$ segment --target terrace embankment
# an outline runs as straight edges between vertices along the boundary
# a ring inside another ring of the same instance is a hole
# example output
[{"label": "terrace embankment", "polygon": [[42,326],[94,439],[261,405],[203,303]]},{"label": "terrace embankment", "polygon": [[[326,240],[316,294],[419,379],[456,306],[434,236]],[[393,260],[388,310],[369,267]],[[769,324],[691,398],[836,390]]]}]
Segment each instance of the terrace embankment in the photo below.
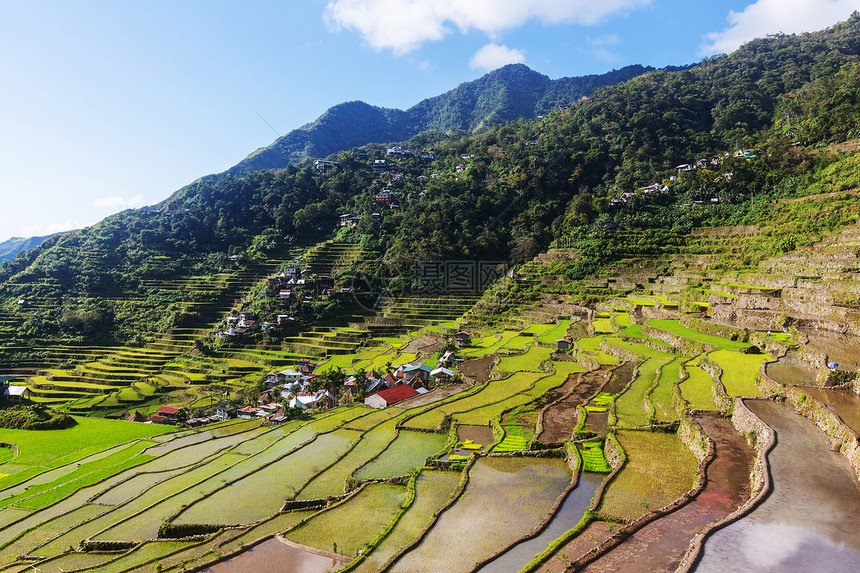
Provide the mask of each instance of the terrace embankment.
[{"label": "terrace embankment", "polygon": [[748,400],[747,407],[776,432],[776,445],[767,457],[774,491],[747,516],[714,533],[705,543],[703,556],[696,570],[704,573],[731,570],[789,572],[804,572],[818,570],[847,571],[860,569],[860,539],[856,534],[860,519],[854,509],[860,504],[860,490],[845,459],[830,449],[826,437],[810,422],[784,404],[765,400]]},{"label": "terrace embankment", "polygon": [[715,441],[715,456],[706,469],[706,477],[704,489],[688,503],[675,511],[648,524],[628,538],[623,543],[588,566],[584,571],[607,572],[674,571],[683,557],[691,539],[698,529],[729,514],[746,501],[749,495],[748,469],[755,456],[755,452],[746,442],[746,438],[737,433],[729,420],[716,415],[702,415],[695,417],[706,433]]},{"label": "terrace embankment", "polygon": [[599,369],[588,372],[575,374],[564,386],[571,389],[561,398],[544,409],[541,416],[540,425],[541,431],[535,438],[544,443],[558,443],[570,439],[578,418],[577,408],[592,396],[607,382],[611,374],[611,367],[603,365]]}]

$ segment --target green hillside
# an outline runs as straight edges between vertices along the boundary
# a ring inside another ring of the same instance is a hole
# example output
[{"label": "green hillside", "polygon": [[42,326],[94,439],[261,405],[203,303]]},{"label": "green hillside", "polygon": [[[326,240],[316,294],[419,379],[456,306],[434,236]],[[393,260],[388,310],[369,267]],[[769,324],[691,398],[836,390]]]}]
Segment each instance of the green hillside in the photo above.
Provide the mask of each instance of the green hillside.
[{"label": "green hillside", "polygon": [[[756,545],[754,555],[780,569],[815,561],[854,571],[860,564],[856,527],[860,470],[860,158],[855,100],[860,59],[860,13],[823,33],[768,37],[688,69],[655,70],[533,119],[477,128],[478,133],[425,133],[397,142],[359,147],[337,154],[337,164],[306,164],[201,179],[181,190],[158,210],[127,211],[87,229],[54,238],[0,268],[0,383],[11,401],[30,402],[29,409],[4,407],[9,427],[50,406],[77,422],[67,429],[0,429],[0,570],[188,571],[220,566],[251,571],[258,555],[340,571],[513,571],[646,570],[745,569],[737,542],[767,528],[789,529],[797,543]],[[393,144],[434,154],[384,153]]]}]

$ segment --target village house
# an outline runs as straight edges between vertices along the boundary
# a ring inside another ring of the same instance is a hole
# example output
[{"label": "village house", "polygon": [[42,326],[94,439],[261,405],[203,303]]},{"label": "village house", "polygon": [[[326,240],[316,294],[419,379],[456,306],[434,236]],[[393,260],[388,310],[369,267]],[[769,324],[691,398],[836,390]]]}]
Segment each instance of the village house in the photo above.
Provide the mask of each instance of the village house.
[{"label": "village house", "polygon": [[156,414],[164,417],[168,419],[172,424],[176,421],[181,408],[170,406],[162,406],[157,409]]},{"label": "village house", "polygon": [[365,405],[379,409],[388,407],[408,398],[420,394],[417,390],[407,385],[402,385],[378,391],[366,397],[364,401]]},{"label": "village house", "polygon": [[416,378],[420,379],[424,384],[428,381],[432,368],[423,364],[417,365],[406,365],[403,369],[404,380],[412,385],[416,382]]},{"label": "village house", "polygon": [[332,161],[322,160],[315,160],[313,165],[320,173],[324,174],[333,169],[337,167],[337,163]]},{"label": "village house", "polygon": [[217,418],[222,420],[236,417],[238,407],[235,403],[228,399],[221,399],[215,407],[215,415]]},{"label": "village house", "polygon": [[340,216],[340,227],[356,227],[359,222],[359,218],[348,213]]},{"label": "village house", "polygon": [[451,370],[443,367],[439,367],[431,371],[430,375],[435,382],[440,383],[447,383],[451,381],[454,376],[454,372]]},{"label": "village house", "polygon": [[455,334],[456,343],[459,348],[468,347],[471,343],[471,333],[464,331],[460,331]]},{"label": "village house", "polygon": [[287,370],[272,372],[267,375],[265,380],[268,388],[271,388],[277,385],[297,383],[302,377],[302,373],[288,368]]},{"label": "village house", "polygon": [[555,341],[557,346],[557,351],[563,352],[568,350],[571,345],[571,341],[566,338],[562,338]]}]

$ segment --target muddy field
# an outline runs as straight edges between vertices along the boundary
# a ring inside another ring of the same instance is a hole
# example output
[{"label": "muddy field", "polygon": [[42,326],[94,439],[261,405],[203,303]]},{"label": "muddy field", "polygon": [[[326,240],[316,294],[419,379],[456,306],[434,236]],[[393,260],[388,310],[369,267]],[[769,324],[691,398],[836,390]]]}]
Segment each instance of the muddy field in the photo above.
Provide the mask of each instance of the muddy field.
[{"label": "muddy field", "polygon": [[490,380],[490,374],[496,355],[495,354],[478,359],[468,360],[463,362],[459,365],[459,369],[466,377],[471,378],[480,383],[484,383]]},{"label": "muddy field", "polygon": [[578,416],[577,407],[585,402],[592,396],[611,378],[611,367],[603,366],[597,370],[574,375],[563,387],[571,389],[568,394],[544,411],[542,431],[536,438],[544,443],[556,443],[570,439],[573,429],[576,425]]}]

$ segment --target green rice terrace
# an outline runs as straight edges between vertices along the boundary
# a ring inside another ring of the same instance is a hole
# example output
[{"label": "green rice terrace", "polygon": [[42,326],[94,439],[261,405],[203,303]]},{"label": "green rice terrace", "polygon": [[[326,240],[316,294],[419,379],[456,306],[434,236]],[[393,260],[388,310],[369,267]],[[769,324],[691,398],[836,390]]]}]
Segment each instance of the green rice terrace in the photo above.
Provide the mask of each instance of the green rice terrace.
[{"label": "green rice terrace", "polygon": [[[470,323],[469,308],[449,304],[450,314],[432,319],[415,300],[404,328],[372,331],[406,302],[388,305],[362,323],[321,329],[287,338],[278,345],[224,346],[211,353],[191,352],[194,336],[208,336],[209,329],[172,332],[160,348],[46,347],[43,359],[58,363],[10,381],[26,384],[32,403],[51,404],[76,416],[77,425],[63,430],[0,430],[5,453],[0,468],[0,566],[2,571],[244,571],[286,561],[297,571],[588,571],[724,569],[741,560],[749,569],[782,570],[809,543],[815,543],[815,560],[834,560],[847,570],[860,565],[860,542],[844,532],[858,526],[858,400],[850,372],[826,365],[829,345],[848,355],[859,342],[844,334],[827,339],[798,313],[790,323],[762,322],[760,306],[741,302],[761,297],[791,299],[791,286],[774,293],[775,275],[745,275],[728,282],[708,273],[622,275],[623,268],[604,284],[624,284],[591,308],[575,305],[567,295],[548,294],[495,328]],[[208,411],[224,396],[252,403],[257,382],[271,369],[313,360],[317,373],[387,371],[402,363],[436,365],[444,350],[468,327],[468,341],[452,352],[458,379],[381,409],[342,400],[295,418],[227,419],[196,428],[103,419],[133,409],[147,416],[164,404],[194,412]],[[760,504],[786,521],[798,543],[780,546],[778,554],[737,553],[736,531],[764,529],[777,518],[759,513]],[[813,500],[823,480],[844,492],[843,503],[807,503],[825,525],[813,525],[780,494],[784,487]],[[811,436],[781,444],[772,452],[774,438],[784,432]],[[783,483],[812,470],[827,477]]]},{"label": "green rice terrace", "polygon": [[[693,253],[718,244],[727,252],[762,231],[710,229],[690,235],[686,253],[657,260],[632,257],[578,283],[560,278],[558,255],[536,257],[485,293],[440,297],[393,293],[306,330],[277,324],[275,319],[302,308],[261,294],[280,293],[296,262],[313,265],[315,277],[332,275],[366,257],[356,246],[325,242],[258,269],[222,306],[191,325],[171,328],[138,347],[63,345],[4,350],[5,384],[33,407],[49,406],[73,416],[77,423],[66,429],[0,431],[0,571],[250,571],[290,564],[291,571],[628,571],[751,570],[808,570],[825,561],[844,571],[860,568],[860,545],[855,534],[860,506],[860,386],[856,380],[859,314],[846,300],[860,262],[856,251],[860,230],[849,225],[803,251],[805,274],[799,278],[798,252],[760,258],[730,272],[721,257]],[[493,296],[531,288],[515,305],[483,321]],[[403,395],[379,403],[386,391],[370,387],[388,375]],[[249,332],[260,321],[275,331],[230,340],[227,329]],[[272,382],[293,375],[305,392]]]}]

